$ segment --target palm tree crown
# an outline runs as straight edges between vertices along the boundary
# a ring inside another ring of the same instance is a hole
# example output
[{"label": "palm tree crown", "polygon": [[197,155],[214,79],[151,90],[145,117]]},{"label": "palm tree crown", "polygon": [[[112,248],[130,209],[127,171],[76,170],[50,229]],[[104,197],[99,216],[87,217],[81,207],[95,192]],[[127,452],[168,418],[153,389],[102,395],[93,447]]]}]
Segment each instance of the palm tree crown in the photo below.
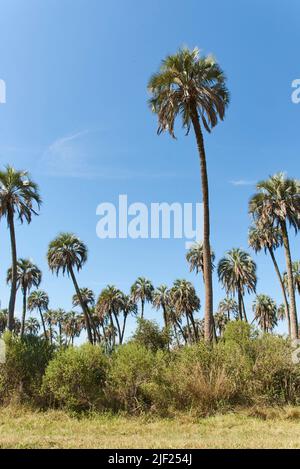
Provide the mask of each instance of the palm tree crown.
[{"label": "palm tree crown", "polygon": [[270,332],[277,324],[277,308],[276,304],[274,300],[268,296],[263,294],[259,294],[256,298],[253,304],[253,311],[255,315],[255,319],[264,332]]},{"label": "palm tree crown", "polygon": [[53,240],[49,245],[47,257],[50,269],[58,274],[60,269],[64,275],[65,272],[69,273],[70,268],[74,267],[79,271],[87,260],[87,248],[85,245],[78,237],[71,233],[61,233],[58,237]]},{"label": "palm tree crown", "polygon": [[[21,287],[22,291],[27,290],[29,291],[32,287],[38,288],[41,282],[42,277],[42,273],[38,267],[29,259],[24,259],[20,258],[17,263],[17,288]],[[7,283],[10,283],[12,280],[12,268],[9,268],[7,274]]]},{"label": "palm tree crown", "polygon": [[218,267],[218,276],[228,295],[238,293],[238,301],[240,317],[241,321],[243,318],[243,313],[246,320],[246,314],[243,300],[243,296],[246,290],[250,293],[255,292],[257,279],[256,274],[256,264],[248,253],[238,248],[230,250],[224,258],[220,260]]},{"label": "palm tree crown", "polygon": [[224,74],[219,66],[211,56],[201,58],[199,49],[195,47],[192,51],[187,48],[179,49],[177,54],[168,56],[162,63],[159,72],[154,74],[150,79],[148,88],[152,96],[149,102],[151,108],[158,116],[159,122],[158,133],[168,131],[174,138],[174,126],[176,117],[180,115],[182,120],[182,124],[186,129],[188,134],[191,126],[193,109],[197,111],[205,128],[209,132],[218,123],[218,119],[223,120],[226,108],[229,102],[229,93],[225,85],[226,79]]},{"label": "palm tree crown", "polygon": [[[80,288],[82,299],[87,306],[89,306],[93,307],[95,304],[95,297],[94,293],[91,289],[87,288]],[[77,294],[74,294],[72,300],[73,307],[80,306],[80,299],[79,299]]]},{"label": "palm tree crown", "polygon": [[131,290],[131,294],[135,302],[136,301],[141,301],[142,309],[141,314],[142,319],[144,315],[144,306],[146,302],[150,302],[152,301],[154,288],[150,280],[147,279],[143,277],[139,277],[133,285],[132,284]]},{"label": "palm tree crown", "polygon": [[[203,243],[201,242],[199,243],[194,243],[187,253],[186,258],[190,266],[190,272],[195,271],[197,275],[200,271],[203,273],[204,266],[203,259]],[[212,270],[214,270],[214,265],[215,255],[213,251],[211,249],[211,258]]]},{"label": "palm tree crown", "polygon": [[8,219],[10,214],[14,215],[16,213],[21,222],[25,220],[29,223],[31,222],[32,214],[37,215],[37,211],[34,208],[34,203],[36,203],[38,209],[41,204],[41,198],[40,198],[38,185],[30,179],[27,171],[19,171],[10,166],[7,166],[5,171],[0,171],[0,217],[6,216]]}]

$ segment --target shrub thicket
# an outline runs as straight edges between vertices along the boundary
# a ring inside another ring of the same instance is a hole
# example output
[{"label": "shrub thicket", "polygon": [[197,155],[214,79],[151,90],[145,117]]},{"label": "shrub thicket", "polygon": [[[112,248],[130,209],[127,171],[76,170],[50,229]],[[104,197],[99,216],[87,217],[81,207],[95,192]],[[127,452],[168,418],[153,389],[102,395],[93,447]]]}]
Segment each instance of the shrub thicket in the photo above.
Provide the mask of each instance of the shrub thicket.
[{"label": "shrub thicket", "polygon": [[108,366],[108,360],[100,347],[89,344],[85,344],[80,347],[72,347],[59,351],[48,366],[43,381],[42,388],[42,392],[46,399],[51,403],[74,410],[86,410],[92,408],[99,408],[103,407],[105,388]]},{"label": "shrub thicket", "polygon": [[248,324],[237,322],[228,323],[223,338],[216,344],[210,347],[201,341],[196,345],[169,350],[168,340],[164,346],[156,326],[143,325],[131,342],[116,348],[110,356],[106,356],[99,347],[90,345],[69,348],[55,353],[50,361],[53,352],[42,339],[9,339],[7,361],[1,368],[0,393],[3,402],[8,396],[19,395],[24,400],[43,395],[48,406],[57,405],[70,409],[82,410],[91,409],[106,409],[131,413],[152,412],[168,415],[178,411],[191,411],[200,415],[205,415],[220,410],[232,409],[236,406],[251,406],[255,404],[300,404],[300,365],[292,362],[292,348],[289,340],[278,336],[268,335],[259,336]]}]

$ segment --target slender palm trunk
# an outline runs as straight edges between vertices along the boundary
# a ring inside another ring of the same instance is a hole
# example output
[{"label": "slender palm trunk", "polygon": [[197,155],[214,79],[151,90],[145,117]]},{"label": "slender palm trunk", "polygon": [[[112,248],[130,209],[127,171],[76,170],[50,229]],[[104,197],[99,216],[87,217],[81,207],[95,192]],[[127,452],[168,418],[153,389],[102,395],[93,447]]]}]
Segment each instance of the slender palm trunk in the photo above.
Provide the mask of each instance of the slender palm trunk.
[{"label": "slender palm trunk", "polygon": [[94,343],[96,344],[98,339],[99,344],[101,340],[100,335],[95,324],[95,322],[93,318],[92,314],[87,304],[86,303],[86,307],[88,315],[92,330],[93,330],[94,336]]},{"label": "slender palm trunk", "polygon": [[180,343],[177,330],[176,324],[174,322],[173,326],[174,330],[175,339],[177,343],[178,348],[180,345]]},{"label": "slender palm trunk", "polygon": [[46,342],[48,340],[47,333],[45,325],[45,323],[41,308],[38,308],[41,319],[43,330]]},{"label": "slender palm trunk", "polygon": [[93,344],[93,339],[91,331],[91,327],[89,317],[89,315],[84,302],[77,282],[72,266],[70,264],[69,269],[69,271],[74,285],[77,296],[84,314],[85,322],[87,331],[88,339],[91,344]]},{"label": "slender palm trunk", "polygon": [[12,269],[11,290],[9,303],[8,320],[8,330],[12,332],[14,328],[14,314],[16,297],[17,287],[17,259],[16,242],[14,222],[14,216],[11,207],[9,207],[8,212],[8,221],[10,232],[11,249],[12,263]]},{"label": "slender palm trunk", "polygon": [[142,299],[141,302],[141,307],[142,305],[141,312],[141,319],[145,318],[144,317],[144,310],[145,300]]},{"label": "slender palm trunk", "polygon": [[115,332],[114,334],[115,329],[113,319],[112,313],[113,312],[109,311],[110,322],[112,334],[112,345],[115,346]]},{"label": "slender palm trunk", "polygon": [[288,331],[289,337],[291,334],[291,327],[289,309],[289,305],[286,291],[280,270],[277,263],[274,252],[272,248],[268,248],[269,253],[273,262],[276,273],[280,284],[283,296],[285,309],[287,322],[288,326]]},{"label": "slender palm trunk", "polygon": [[129,314],[123,313],[124,315],[124,319],[122,329],[121,337],[121,341],[120,343],[122,344],[124,339],[124,335],[126,326],[126,323],[128,315]]},{"label": "slender palm trunk", "polygon": [[25,329],[25,322],[27,307],[27,289],[25,286],[23,289],[23,308],[22,315],[21,326],[20,337],[23,338]]},{"label": "slender palm trunk", "polygon": [[120,325],[119,321],[118,316],[115,310],[113,308],[113,313],[117,326],[118,333],[119,339],[119,344],[121,344],[122,336],[121,328]]},{"label": "slender palm trunk", "polygon": [[243,295],[241,295],[241,299],[243,312],[244,318],[246,323],[248,323],[247,315],[246,312],[244,300]]},{"label": "slender palm trunk", "polygon": [[192,335],[190,323],[189,316],[187,312],[186,314],[187,327],[188,333],[188,340],[191,345],[192,342]]},{"label": "slender palm trunk", "polygon": [[192,326],[194,333],[195,340],[197,343],[198,339],[198,333],[196,325],[194,319],[192,312],[190,315],[190,319],[192,324]]},{"label": "slender palm trunk", "polygon": [[175,322],[182,336],[185,343],[186,344],[187,344],[187,340],[183,330],[179,321],[177,320],[175,320]]},{"label": "slender palm trunk", "polygon": [[291,339],[294,340],[298,339],[298,324],[296,304],[295,295],[295,291],[293,279],[292,264],[291,254],[289,240],[287,230],[286,222],[281,222],[281,228],[283,240],[283,243],[285,251],[286,262],[288,285],[288,290],[290,301],[290,311],[291,333]]},{"label": "slender palm trunk", "polygon": [[241,321],[243,321],[242,306],[242,295],[240,289],[240,287],[238,287],[238,303],[239,317]]},{"label": "slender palm trunk", "polygon": [[163,303],[162,307],[163,311],[163,315],[165,328],[169,327],[168,326],[168,321],[166,307]]},{"label": "slender palm trunk", "polygon": [[208,181],[205,150],[203,137],[196,105],[194,105],[194,109],[192,111],[192,121],[196,138],[200,158],[201,176],[203,201],[204,217],[203,250],[203,271],[205,290],[205,324],[204,329],[205,341],[212,342],[214,337],[213,299],[212,272],[210,238],[210,226],[209,203],[209,196]]}]

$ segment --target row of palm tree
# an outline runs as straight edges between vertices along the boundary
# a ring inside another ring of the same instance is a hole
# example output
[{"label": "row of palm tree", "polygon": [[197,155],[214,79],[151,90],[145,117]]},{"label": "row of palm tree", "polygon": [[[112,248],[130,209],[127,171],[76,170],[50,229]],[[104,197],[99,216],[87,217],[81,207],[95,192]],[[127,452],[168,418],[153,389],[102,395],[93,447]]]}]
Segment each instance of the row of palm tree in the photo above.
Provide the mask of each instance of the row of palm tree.
[{"label": "row of palm tree", "polygon": [[[84,320],[84,327],[87,332],[88,340],[92,343],[99,341],[101,336],[97,327],[99,317],[105,326],[105,316],[108,315],[111,332],[102,333],[115,346],[117,334],[119,344],[124,340],[126,322],[128,315],[137,311],[137,302],[141,304],[141,318],[144,317],[145,304],[150,301],[157,308],[162,308],[166,327],[172,316],[176,334],[180,332],[182,336],[183,327],[187,327],[187,341],[191,341],[191,337],[199,339],[199,332],[196,326],[194,314],[199,308],[200,302],[195,292],[191,297],[188,291],[195,289],[188,281],[176,281],[172,290],[172,309],[168,299],[169,289],[164,285],[155,290],[151,282],[143,277],[139,278],[132,287],[129,295],[125,295],[113,286],[109,286],[101,293],[95,309],[96,315],[92,313],[95,302],[91,290],[79,288],[75,272],[81,270],[87,259],[87,248],[83,242],[73,234],[63,232],[50,243],[47,254],[48,264],[52,272],[66,274],[72,279],[75,291],[73,305],[81,307]],[[257,184],[258,192],[250,199],[249,210],[254,220],[249,232],[249,245],[257,252],[263,250],[270,255],[282,290],[284,309],[290,335],[293,339],[298,336],[298,325],[292,304],[296,289],[300,290],[300,262],[290,262],[290,252],[287,221],[298,231],[298,194],[299,190],[297,181],[285,178],[283,174],[272,176],[268,181]],[[228,296],[237,296],[237,309],[240,320],[248,320],[244,300],[244,292],[255,293],[257,284],[256,265],[248,253],[240,249],[231,249],[218,264],[218,277]],[[7,274],[7,282],[11,284],[11,298],[20,288],[23,298],[23,308],[20,335],[24,336],[27,306],[29,311],[37,310],[40,316],[43,332],[47,339],[48,335],[42,312],[48,310],[49,298],[45,292],[37,290],[28,295],[33,287],[38,288],[42,279],[42,272],[31,260],[20,258],[16,263],[16,269],[10,267]],[[205,285],[204,242],[193,246],[186,255],[191,271],[202,272]],[[287,272],[281,274],[274,252],[282,245],[285,247]],[[32,209],[32,200],[22,187],[23,201],[20,206],[20,197],[15,197],[18,192],[15,187],[14,196],[18,207],[27,205],[28,210]],[[19,181],[24,186],[24,181],[21,177],[13,178],[11,173],[16,171],[11,168],[6,168],[7,180]],[[8,308],[8,327],[11,331],[15,327],[14,316],[11,324],[11,310]],[[215,254],[211,249],[210,254],[211,271],[215,270]],[[32,186],[37,192],[37,186],[32,182],[25,185],[32,193]],[[182,326],[181,321],[183,310],[186,320],[186,326]],[[120,310],[123,315],[123,324],[119,320]],[[41,200],[35,191],[35,200]],[[275,213],[272,219],[271,204]],[[220,310],[216,319],[221,320]],[[214,336],[216,336],[215,325],[213,321]],[[290,277],[292,281],[292,294],[290,286]],[[190,303],[182,304],[189,299]]]},{"label": "row of palm tree", "polygon": [[[210,132],[224,116],[229,103],[229,94],[224,73],[212,56],[202,56],[197,48],[191,50],[184,48],[164,59],[158,72],[151,77],[148,88],[151,96],[149,102],[151,109],[158,116],[158,134],[166,131],[175,138],[175,118],[180,117],[187,134],[193,128],[199,155],[204,213],[204,224],[201,265],[196,263],[197,269],[202,271],[205,290],[204,327],[204,339],[210,343],[216,335],[214,316],[212,275],[214,259],[210,243],[209,187],[203,129]],[[283,174],[279,174],[257,184],[257,193],[250,199],[249,208],[253,223],[250,233],[250,245],[257,251],[263,249],[270,253],[281,287],[285,311],[291,338],[298,339],[298,327],[292,259],[288,229],[290,225],[297,232],[300,226],[300,184],[298,180],[286,178]],[[25,301],[30,284],[25,288],[18,283],[18,261],[15,231],[15,219],[30,223],[33,216],[38,214],[41,203],[38,187],[24,171],[18,171],[8,166],[5,171],[0,171],[0,218],[6,218],[10,232],[12,262],[9,280],[11,285],[11,290],[8,311],[8,329],[12,331],[14,326],[14,314],[17,289],[21,287]],[[97,329],[88,303],[84,298],[77,282],[76,274],[86,261],[87,253],[85,245],[74,235],[67,233],[62,233],[50,244],[48,252],[48,263],[51,270],[57,274],[61,272],[71,277],[78,300],[82,310],[89,341],[94,343]],[[240,319],[246,320],[247,316],[243,299],[245,291],[254,292],[256,288],[255,264],[248,254],[236,248],[228,253],[218,266],[219,277],[227,293],[238,297],[238,310]],[[145,304],[149,301],[152,293],[144,291],[144,285],[136,285],[136,291],[130,292],[133,300],[140,298],[143,317]],[[282,245],[284,249],[286,262],[286,277],[282,276],[273,252]],[[200,334],[188,310],[185,317],[189,322],[186,326],[195,337]],[[110,310],[110,325],[116,324],[120,342],[122,339],[122,328],[114,311]],[[244,267],[241,272],[238,266],[241,261]],[[23,319],[21,326],[24,332],[25,323]]]}]

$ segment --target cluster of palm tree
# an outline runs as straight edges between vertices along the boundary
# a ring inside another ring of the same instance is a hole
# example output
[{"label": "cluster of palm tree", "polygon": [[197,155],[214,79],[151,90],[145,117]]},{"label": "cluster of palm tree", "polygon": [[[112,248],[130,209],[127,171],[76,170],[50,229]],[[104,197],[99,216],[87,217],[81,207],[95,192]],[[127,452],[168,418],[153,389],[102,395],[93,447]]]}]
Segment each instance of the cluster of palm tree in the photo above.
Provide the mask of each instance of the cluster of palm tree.
[{"label": "cluster of palm tree", "polygon": [[[191,271],[202,272],[205,294],[204,320],[194,317],[200,308],[200,301],[192,284],[185,280],[176,280],[171,288],[163,285],[155,289],[150,281],[142,277],[137,280],[127,295],[113,286],[107,286],[101,293],[96,303],[92,290],[79,287],[76,275],[87,261],[87,249],[84,243],[72,233],[61,233],[49,245],[47,257],[49,267],[52,272],[70,277],[74,287],[73,306],[81,309],[80,313],[53,312],[49,308],[49,299],[46,293],[38,289],[42,278],[40,270],[28,259],[18,258],[15,228],[15,220],[30,223],[33,216],[38,214],[41,203],[38,187],[25,171],[18,171],[9,166],[0,173],[0,218],[6,218],[10,234],[12,262],[6,278],[11,287],[8,311],[0,316],[0,326],[4,321],[10,331],[19,330],[22,337],[25,332],[38,333],[41,327],[46,340],[57,340],[61,343],[72,343],[84,328],[91,343],[103,342],[109,348],[124,341],[126,324],[129,315],[136,315],[140,304],[140,317],[144,317],[145,304],[150,303],[157,309],[162,310],[165,327],[172,328],[177,343],[190,343],[201,339],[210,342],[223,333],[226,323],[233,319],[248,321],[244,298],[245,293],[256,293],[257,282],[256,265],[249,254],[241,249],[231,249],[219,262],[217,268],[218,278],[226,292],[226,298],[220,302],[217,312],[214,315],[212,274],[215,268],[215,256],[210,244],[209,189],[203,129],[210,132],[224,116],[230,100],[224,73],[212,56],[202,56],[197,48],[191,50],[184,48],[164,60],[158,72],[151,77],[148,88],[151,95],[149,102],[151,108],[158,118],[158,134],[166,131],[175,138],[175,121],[179,115],[187,134],[193,129],[196,140],[200,163],[204,217],[203,242],[192,247],[187,256]],[[253,304],[254,318],[265,332],[271,331],[279,319],[286,319],[291,339],[297,339],[299,334],[296,304],[296,291],[300,292],[300,263],[292,260],[289,236],[290,226],[298,233],[300,225],[300,182],[295,179],[289,179],[283,174],[277,174],[257,184],[257,191],[249,203],[249,212],[252,218],[252,225],[249,232],[249,245],[256,252],[263,250],[271,256],[282,293],[283,305],[276,306],[273,300],[265,295],[258,294]],[[15,317],[15,302],[18,289],[23,293],[23,312],[20,325]],[[282,246],[284,250],[286,262],[285,273],[281,272],[274,252]],[[27,310],[38,312],[41,324],[33,317],[26,319]]]}]

